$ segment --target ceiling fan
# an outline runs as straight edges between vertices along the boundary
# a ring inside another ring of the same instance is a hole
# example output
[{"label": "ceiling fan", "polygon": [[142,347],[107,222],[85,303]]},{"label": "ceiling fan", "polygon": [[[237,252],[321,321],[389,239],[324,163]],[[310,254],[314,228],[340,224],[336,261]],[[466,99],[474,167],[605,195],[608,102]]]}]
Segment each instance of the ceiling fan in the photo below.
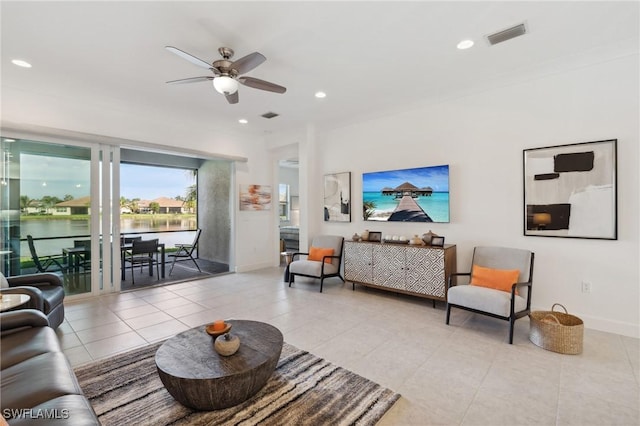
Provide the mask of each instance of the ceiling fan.
[{"label": "ceiling fan", "polygon": [[210,64],[192,55],[172,46],[165,46],[167,50],[192,63],[198,66],[209,69],[214,74],[211,76],[204,76],[168,81],[169,84],[191,83],[207,81],[212,81],[215,90],[224,95],[230,104],[238,103],[238,83],[254,88],[282,94],[286,92],[286,88],[282,86],[266,81],[241,75],[254,69],[265,61],[267,58],[258,52],[254,52],[239,59],[232,62],[230,59],[234,56],[234,52],[231,48],[221,47],[218,50],[223,59],[216,60]]}]

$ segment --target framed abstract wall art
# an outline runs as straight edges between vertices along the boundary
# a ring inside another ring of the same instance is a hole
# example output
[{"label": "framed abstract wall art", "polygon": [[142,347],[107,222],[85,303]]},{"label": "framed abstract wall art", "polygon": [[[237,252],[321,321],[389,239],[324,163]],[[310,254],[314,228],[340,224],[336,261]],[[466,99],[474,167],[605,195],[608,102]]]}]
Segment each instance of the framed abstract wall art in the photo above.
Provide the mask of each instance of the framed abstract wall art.
[{"label": "framed abstract wall art", "polygon": [[262,211],[271,209],[271,185],[260,185],[252,184],[250,185],[240,185],[240,211]]},{"label": "framed abstract wall art", "polygon": [[524,197],[524,235],[556,237],[602,239],[617,240],[617,139],[528,149],[523,151]]},{"label": "framed abstract wall art", "polygon": [[351,172],[340,173],[328,174],[324,176],[324,221],[351,222]]},{"label": "framed abstract wall art", "polygon": [[435,222],[448,223],[450,219],[449,214],[449,165],[436,166],[376,172],[363,173],[363,219],[369,221]]}]

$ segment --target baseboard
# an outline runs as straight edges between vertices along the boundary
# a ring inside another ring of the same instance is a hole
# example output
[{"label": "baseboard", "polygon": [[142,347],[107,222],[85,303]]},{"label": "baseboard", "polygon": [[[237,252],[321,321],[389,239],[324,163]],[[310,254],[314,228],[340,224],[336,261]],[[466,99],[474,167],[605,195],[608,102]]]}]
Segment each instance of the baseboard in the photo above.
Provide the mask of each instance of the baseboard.
[{"label": "baseboard", "polygon": [[[595,316],[584,315],[576,312],[568,312],[572,315],[579,317],[584,323],[585,329],[589,329],[611,333],[636,338],[640,338],[640,324],[623,322]],[[548,311],[548,308],[531,308],[534,310]],[[560,308],[555,309],[563,312]]]},{"label": "baseboard", "polygon": [[273,267],[273,266],[272,262],[266,261],[265,262],[253,264],[243,265],[236,265],[235,270],[236,273],[248,272],[257,270],[262,269],[269,268]]},{"label": "baseboard", "polygon": [[578,316],[584,321],[585,328],[612,333],[635,338],[640,338],[640,324],[627,323],[598,317],[588,316]]}]

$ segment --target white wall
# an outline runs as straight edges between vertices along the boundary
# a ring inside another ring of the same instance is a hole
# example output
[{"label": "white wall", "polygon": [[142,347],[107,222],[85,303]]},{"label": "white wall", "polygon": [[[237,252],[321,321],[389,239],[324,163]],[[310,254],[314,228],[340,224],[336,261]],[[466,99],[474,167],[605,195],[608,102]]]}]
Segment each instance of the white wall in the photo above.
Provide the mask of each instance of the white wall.
[{"label": "white wall", "polygon": [[[446,101],[319,134],[313,143],[323,148],[315,150],[318,167],[309,181],[310,193],[322,193],[322,174],[352,171],[353,221],[348,224],[319,222],[319,232],[350,236],[365,229],[378,230],[386,234],[421,235],[430,229],[458,247],[458,271],[468,270],[473,247],[477,245],[500,245],[532,249],[536,254],[533,294],[533,309],[549,310],[554,302],[563,303],[571,313],[582,317],[586,327],[639,337],[640,317],[638,226],[638,167],[639,153],[638,54],[460,98]],[[522,157],[524,149],[572,143],[602,140],[618,138],[618,241],[523,237],[523,196]],[[362,172],[450,164],[451,224],[388,223],[364,222],[359,214],[362,210]],[[322,196],[309,198],[309,209],[320,212],[322,208]],[[592,292],[587,294],[580,292],[583,279],[592,283]]]}]

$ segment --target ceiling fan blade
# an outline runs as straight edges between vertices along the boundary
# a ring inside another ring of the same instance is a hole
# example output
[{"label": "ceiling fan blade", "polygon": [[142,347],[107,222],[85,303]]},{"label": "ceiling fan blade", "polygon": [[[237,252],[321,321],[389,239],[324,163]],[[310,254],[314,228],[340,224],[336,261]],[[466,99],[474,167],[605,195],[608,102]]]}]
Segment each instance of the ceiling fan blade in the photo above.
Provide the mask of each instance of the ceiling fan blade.
[{"label": "ceiling fan blade", "polygon": [[196,65],[204,68],[211,69],[212,65],[192,55],[172,46],[165,46],[165,49]]},{"label": "ceiling fan blade", "polygon": [[266,81],[250,77],[241,77],[237,79],[241,83],[247,86],[258,89],[278,93],[285,93],[287,89],[285,87]]},{"label": "ceiling fan blade", "polygon": [[207,81],[213,80],[214,77],[210,76],[203,76],[199,77],[195,77],[182,79],[167,81],[167,84],[174,84],[193,83]]},{"label": "ceiling fan blade", "polygon": [[230,68],[237,70],[239,74],[244,74],[252,70],[261,64],[266,61],[266,57],[258,52],[254,52],[233,62]]},{"label": "ceiling fan blade", "polygon": [[238,103],[239,99],[239,96],[237,91],[232,94],[229,94],[225,95],[226,98],[229,104],[234,104]]}]

